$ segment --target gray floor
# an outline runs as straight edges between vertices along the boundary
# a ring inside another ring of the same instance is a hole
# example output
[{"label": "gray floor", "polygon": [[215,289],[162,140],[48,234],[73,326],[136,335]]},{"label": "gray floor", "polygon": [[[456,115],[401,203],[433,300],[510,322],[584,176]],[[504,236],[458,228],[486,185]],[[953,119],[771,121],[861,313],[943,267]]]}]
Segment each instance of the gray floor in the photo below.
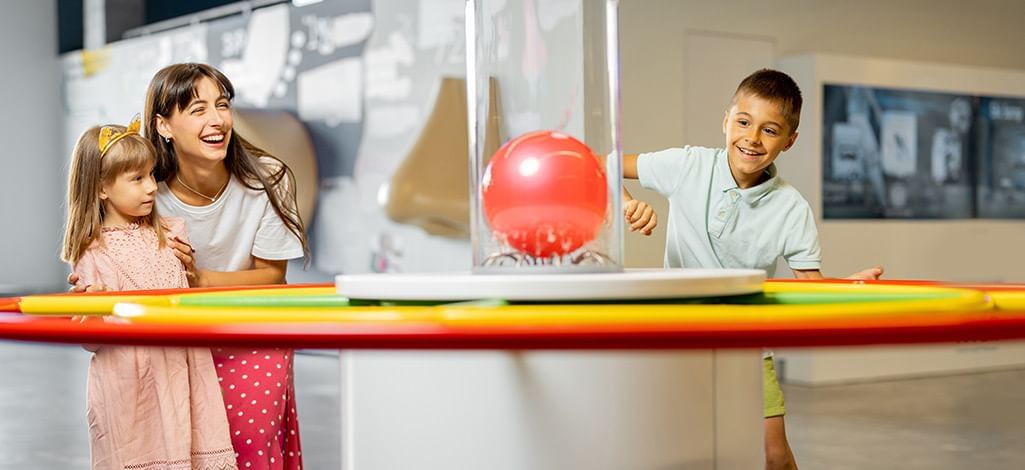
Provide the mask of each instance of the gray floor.
[{"label": "gray floor", "polygon": [[786,422],[789,437],[800,467],[806,469],[900,469],[904,470],[927,469],[1024,469],[1025,460],[1025,370],[1015,370],[910,380],[823,387],[807,387],[784,385],[788,411]]},{"label": "gray floor", "polygon": [[[848,469],[1025,469],[1025,417],[1025,407],[1019,405],[1025,392],[1025,371],[1006,371],[980,374],[866,384],[814,388],[784,385],[789,412],[786,425],[801,468],[841,470]],[[84,414],[84,383],[89,354],[80,348],[0,342],[0,469],[88,469],[88,452]],[[338,443],[339,418],[337,356],[302,354],[296,356],[297,391],[306,469],[331,470],[339,468]]]},{"label": "gray floor", "polygon": [[[89,469],[88,437],[85,416],[85,383],[90,353],[77,346],[57,346],[6,342],[0,341],[0,470],[16,469],[50,470]],[[333,470],[339,468],[338,442],[340,415],[338,402],[339,374],[337,355],[297,353],[295,365],[304,462],[304,468]]]}]

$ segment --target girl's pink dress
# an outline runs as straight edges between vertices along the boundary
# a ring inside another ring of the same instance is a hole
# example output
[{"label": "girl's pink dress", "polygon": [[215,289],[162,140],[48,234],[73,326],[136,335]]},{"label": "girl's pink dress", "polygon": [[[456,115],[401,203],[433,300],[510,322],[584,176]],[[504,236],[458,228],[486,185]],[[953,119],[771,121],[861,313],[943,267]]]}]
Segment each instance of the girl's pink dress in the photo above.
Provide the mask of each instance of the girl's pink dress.
[{"label": "girl's pink dress", "polygon": [[[210,350],[201,348],[103,346],[95,352],[90,364],[88,383],[88,418],[93,469],[128,470],[214,470],[237,469],[235,454],[232,449],[227,419]],[[151,227],[131,224],[122,227],[102,229],[101,241],[94,242],[75,265],[74,271],[80,278],[79,285],[102,284],[113,291],[189,287],[184,269],[169,247],[159,248],[155,232]],[[165,236],[188,240],[184,224],[181,219],[164,218]]]}]

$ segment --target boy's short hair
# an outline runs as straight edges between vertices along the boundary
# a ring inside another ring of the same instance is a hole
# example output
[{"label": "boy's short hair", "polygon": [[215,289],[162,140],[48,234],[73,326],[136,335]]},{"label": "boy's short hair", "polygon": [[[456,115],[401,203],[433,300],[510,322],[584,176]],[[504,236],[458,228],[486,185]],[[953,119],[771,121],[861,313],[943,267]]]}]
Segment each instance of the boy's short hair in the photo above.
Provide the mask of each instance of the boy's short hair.
[{"label": "boy's short hair", "polygon": [[748,94],[779,103],[783,115],[786,120],[791,132],[795,132],[799,126],[802,98],[800,89],[794,80],[785,73],[770,69],[761,69],[742,79],[733,97],[730,105],[735,104],[737,97],[743,94]]}]

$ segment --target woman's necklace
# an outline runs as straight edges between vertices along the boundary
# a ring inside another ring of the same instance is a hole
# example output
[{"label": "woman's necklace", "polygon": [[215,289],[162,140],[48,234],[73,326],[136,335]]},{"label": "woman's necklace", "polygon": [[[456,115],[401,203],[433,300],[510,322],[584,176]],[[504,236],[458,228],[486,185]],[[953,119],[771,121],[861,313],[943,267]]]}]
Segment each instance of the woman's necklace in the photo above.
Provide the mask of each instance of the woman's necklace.
[{"label": "woman's necklace", "polygon": [[186,189],[196,195],[208,200],[212,203],[218,198],[225,189],[230,181],[230,174],[228,179],[221,188],[217,192],[213,197],[208,196],[200,192],[186,184],[183,181],[180,177],[180,174],[176,173],[176,179],[179,184]]}]

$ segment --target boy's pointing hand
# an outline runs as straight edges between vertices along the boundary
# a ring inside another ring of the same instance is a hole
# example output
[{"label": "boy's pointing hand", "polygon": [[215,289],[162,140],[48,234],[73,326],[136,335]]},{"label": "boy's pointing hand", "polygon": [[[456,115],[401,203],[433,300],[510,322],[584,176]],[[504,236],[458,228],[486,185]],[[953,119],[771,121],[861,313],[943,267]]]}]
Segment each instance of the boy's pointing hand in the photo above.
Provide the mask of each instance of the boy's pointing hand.
[{"label": "boy's pointing hand", "polygon": [[631,232],[640,232],[646,236],[650,236],[657,225],[657,215],[648,203],[633,199],[624,202],[624,214]]}]

